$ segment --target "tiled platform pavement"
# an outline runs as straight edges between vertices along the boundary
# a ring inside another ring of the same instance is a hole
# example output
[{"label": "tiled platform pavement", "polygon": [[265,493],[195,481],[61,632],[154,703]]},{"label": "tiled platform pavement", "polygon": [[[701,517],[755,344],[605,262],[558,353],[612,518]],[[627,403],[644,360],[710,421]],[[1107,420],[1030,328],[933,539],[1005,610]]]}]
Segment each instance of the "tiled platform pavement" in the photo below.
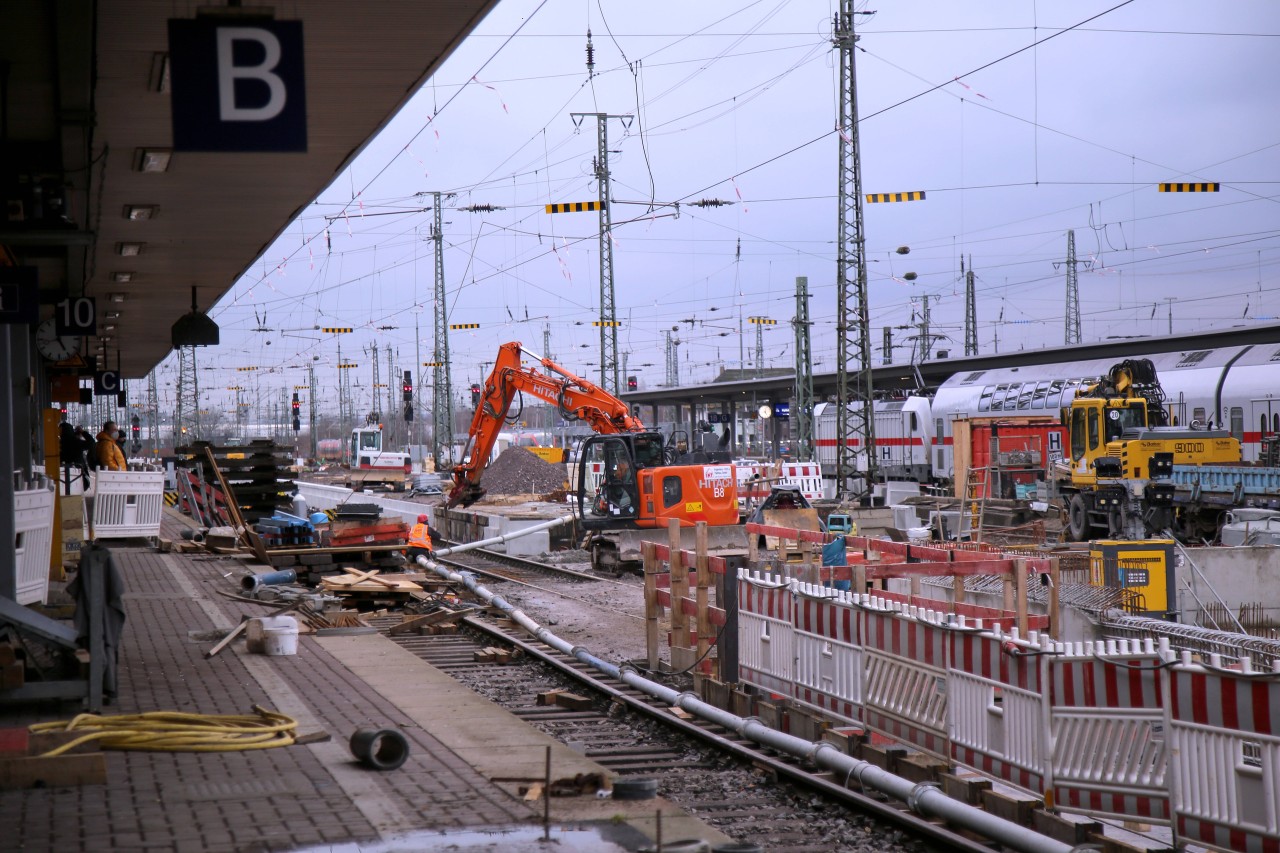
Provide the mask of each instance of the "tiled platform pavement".
[{"label": "tiled platform pavement", "polygon": [[[0,792],[0,850],[59,851],[280,851],[304,848],[352,852],[352,843],[404,838],[414,833],[536,825],[542,819],[541,802],[528,803],[517,797],[517,784],[490,780],[541,774],[549,747],[557,778],[603,769],[470,691],[381,635],[301,637],[296,656],[274,657],[248,654],[239,640],[208,660],[203,654],[213,641],[190,636],[236,625],[244,614],[262,615],[267,608],[231,601],[215,591],[234,592],[244,564],[232,558],[161,553],[139,544],[112,548],[124,579],[126,620],[120,653],[119,696],[104,714],[174,711],[213,714],[244,714],[255,704],[295,717],[302,732],[328,731],[331,743],[223,753],[107,753],[107,785]],[[665,832],[721,843],[730,840],[661,800],[622,802],[583,797],[554,799],[552,819],[602,826],[620,846],[594,841],[562,849],[625,850],[657,835],[655,812],[661,812]],[[410,757],[404,767],[386,774],[362,768],[350,755],[346,742],[355,729],[398,728],[410,741]],[[0,710],[0,727],[74,717],[75,704],[46,704]],[[543,849],[534,841],[526,848],[509,839],[502,849]],[[418,840],[396,849],[428,849]]]}]

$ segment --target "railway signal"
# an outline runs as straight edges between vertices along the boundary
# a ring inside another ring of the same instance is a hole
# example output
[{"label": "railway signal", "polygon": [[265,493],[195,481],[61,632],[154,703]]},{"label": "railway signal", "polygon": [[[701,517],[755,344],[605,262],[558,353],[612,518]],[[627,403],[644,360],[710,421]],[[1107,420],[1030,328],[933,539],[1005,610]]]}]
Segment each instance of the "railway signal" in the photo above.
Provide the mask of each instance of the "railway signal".
[{"label": "railway signal", "polygon": [[470,387],[471,400],[473,408],[478,407],[480,403],[482,391],[480,383],[473,383]]},{"label": "railway signal", "polygon": [[300,403],[299,394],[295,391],[292,396],[292,427],[295,433],[299,432],[301,427],[300,418]]}]

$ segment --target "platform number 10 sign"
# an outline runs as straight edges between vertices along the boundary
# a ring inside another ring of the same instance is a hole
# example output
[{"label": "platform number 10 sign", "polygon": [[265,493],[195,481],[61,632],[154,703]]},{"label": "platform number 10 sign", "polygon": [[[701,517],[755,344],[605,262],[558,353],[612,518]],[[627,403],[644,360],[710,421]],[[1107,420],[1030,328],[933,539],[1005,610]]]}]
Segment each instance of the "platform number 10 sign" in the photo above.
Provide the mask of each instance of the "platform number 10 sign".
[{"label": "platform number 10 sign", "polygon": [[56,335],[61,336],[80,336],[96,334],[96,300],[92,297],[81,296],[65,299],[57,303],[55,314]]}]

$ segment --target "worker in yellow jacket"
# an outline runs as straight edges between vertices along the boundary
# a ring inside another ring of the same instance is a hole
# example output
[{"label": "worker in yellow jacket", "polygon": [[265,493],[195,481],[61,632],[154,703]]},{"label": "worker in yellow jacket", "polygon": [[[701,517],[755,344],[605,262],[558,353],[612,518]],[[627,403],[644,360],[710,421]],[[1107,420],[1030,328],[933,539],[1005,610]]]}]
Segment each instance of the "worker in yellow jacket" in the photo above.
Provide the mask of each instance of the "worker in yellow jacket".
[{"label": "worker in yellow jacket", "polygon": [[428,523],[428,517],[425,513],[417,517],[417,522],[410,531],[408,542],[408,556],[410,561],[415,561],[418,556],[431,557],[433,551],[432,536],[432,531]]}]

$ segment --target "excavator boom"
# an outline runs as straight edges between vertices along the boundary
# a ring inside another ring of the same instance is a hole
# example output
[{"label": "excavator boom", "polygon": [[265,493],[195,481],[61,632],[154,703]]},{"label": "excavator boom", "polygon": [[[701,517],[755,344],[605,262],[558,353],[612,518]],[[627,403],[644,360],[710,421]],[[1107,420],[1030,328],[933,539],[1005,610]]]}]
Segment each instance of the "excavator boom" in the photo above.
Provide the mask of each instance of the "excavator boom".
[{"label": "excavator boom", "polygon": [[[495,364],[482,389],[482,396],[471,423],[468,442],[461,462],[453,468],[454,485],[446,502],[447,507],[468,506],[485,495],[480,480],[516,394],[522,392],[554,405],[565,420],[583,420],[596,432],[602,434],[639,432],[645,429],[643,423],[632,414],[627,404],[597,385],[568,371],[550,359],[525,350],[519,342],[509,342],[500,347]],[[521,364],[524,354],[535,360],[546,372]]]}]

